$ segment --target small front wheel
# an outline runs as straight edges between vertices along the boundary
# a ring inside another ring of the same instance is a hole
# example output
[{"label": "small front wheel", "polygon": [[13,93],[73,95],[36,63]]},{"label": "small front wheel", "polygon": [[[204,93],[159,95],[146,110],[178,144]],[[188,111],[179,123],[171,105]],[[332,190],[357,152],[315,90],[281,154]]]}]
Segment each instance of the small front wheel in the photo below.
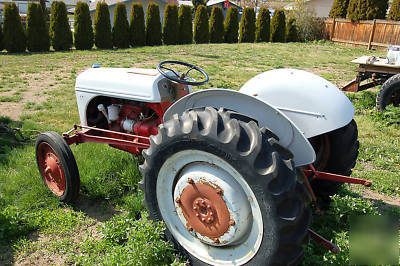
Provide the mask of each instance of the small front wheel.
[{"label": "small front wheel", "polygon": [[400,104],[400,74],[397,74],[388,79],[382,86],[379,92],[378,93],[376,100],[376,107],[378,111],[383,112],[387,106],[392,104],[393,106],[398,107]]},{"label": "small front wheel", "polygon": [[79,173],[74,156],[70,148],[62,138],[62,137],[55,132],[46,132],[39,135],[36,140],[36,159],[39,171],[46,185],[54,195],[56,195],[61,201],[66,203],[74,201],[77,197],[79,192],[80,182]]}]

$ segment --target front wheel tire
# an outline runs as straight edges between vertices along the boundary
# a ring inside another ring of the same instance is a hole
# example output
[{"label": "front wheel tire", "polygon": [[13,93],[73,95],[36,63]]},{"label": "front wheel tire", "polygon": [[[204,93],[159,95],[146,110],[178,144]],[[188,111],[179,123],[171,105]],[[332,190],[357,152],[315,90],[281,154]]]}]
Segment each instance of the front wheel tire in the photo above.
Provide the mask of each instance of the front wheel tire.
[{"label": "front wheel tire", "polygon": [[146,162],[140,167],[143,177],[140,185],[145,193],[145,201],[152,219],[164,221],[167,228],[166,235],[191,261],[195,265],[224,265],[231,264],[240,265],[248,263],[252,265],[297,265],[302,258],[303,252],[301,245],[307,239],[308,233],[307,229],[311,221],[311,213],[308,207],[305,187],[297,181],[296,172],[292,160],[276,149],[279,145],[271,133],[264,129],[260,130],[255,122],[246,116],[222,109],[217,110],[208,107],[185,111],[180,118],[176,115],[169,121],[159,126],[159,134],[151,137],[151,147],[143,152]]}]

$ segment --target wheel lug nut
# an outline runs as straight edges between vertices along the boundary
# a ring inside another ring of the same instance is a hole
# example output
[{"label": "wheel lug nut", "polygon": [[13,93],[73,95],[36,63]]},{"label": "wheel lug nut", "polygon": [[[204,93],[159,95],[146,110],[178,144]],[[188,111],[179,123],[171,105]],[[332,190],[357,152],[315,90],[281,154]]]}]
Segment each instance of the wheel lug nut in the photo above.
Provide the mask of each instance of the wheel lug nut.
[{"label": "wheel lug nut", "polygon": [[205,204],[205,200],[201,200],[201,203],[204,204]]},{"label": "wheel lug nut", "polygon": [[195,207],[193,207],[193,210],[197,210],[198,209],[195,205]]},{"label": "wheel lug nut", "polygon": [[210,209],[211,209],[211,205],[207,205],[207,208]]},{"label": "wheel lug nut", "polygon": [[232,218],[229,223],[232,227],[233,226],[235,225],[235,222]]},{"label": "wheel lug nut", "polygon": [[199,217],[200,216],[199,213],[194,214],[197,216],[195,217]]},{"label": "wheel lug nut", "polygon": [[207,221],[210,222],[213,220],[210,218],[208,218]]},{"label": "wheel lug nut", "polygon": [[201,218],[201,222],[202,220],[204,223],[205,219],[206,218]]},{"label": "wheel lug nut", "polygon": [[192,178],[188,178],[188,183],[190,184],[194,184],[194,182]]},{"label": "wheel lug nut", "polygon": [[175,202],[179,204],[180,202],[181,204],[181,199],[180,198],[176,198]]},{"label": "wheel lug nut", "polygon": [[210,216],[213,216],[215,214],[212,212],[210,212]]}]

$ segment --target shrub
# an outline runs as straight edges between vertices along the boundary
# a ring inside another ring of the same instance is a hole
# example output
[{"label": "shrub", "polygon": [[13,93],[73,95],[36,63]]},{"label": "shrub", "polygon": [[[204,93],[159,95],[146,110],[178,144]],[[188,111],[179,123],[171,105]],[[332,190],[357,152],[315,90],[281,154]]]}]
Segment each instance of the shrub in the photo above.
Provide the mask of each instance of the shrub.
[{"label": "shrub", "polygon": [[254,42],[255,38],[255,13],[253,8],[246,7],[243,11],[242,17],[240,23],[239,42]]},{"label": "shrub", "polygon": [[256,29],[255,38],[256,42],[268,42],[270,39],[270,13],[268,9],[269,8],[260,8],[256,23]]},{"label": "shrub", "polygon": [[161,45],[162,41],[161,26],[159,11],[159,6],[154,3],[149,3],[146,14],[146,44],[149,45]]},{"label": "shrub", "polygon": [[388,0],[350,0],[349,5],[347,11],[347,18],[353,21],[353,22],[361,20],[382,19],[386,18],[386,13],[388,6]]},{"label": "shrub", "polygon": [[49,32],[46,24],[45,17],[42,11],[41,5],[38,3],[29,2],[28,6],[26,26],[27,44],[27,49],[32,52],[41,51],[48,51],[50,46]]},{"label": "shrub", "polygon": [[386,17],[388,6],[388,0],[371,0],[367,2],[371,3],[370,4],[369,9],[369,19],[385,19]]},{"label": "shrub", "polygon": [[4,48],[4,40],[2,28],[1,23],[0,25],[0,53]]},{"label": "shrub", "polygon": [[128,48],[130,40],[129,39],[129,25],[127,17],[127,13],[125,5],[121,2],[119,2],[116,6],[114,12],[114,22],[112,31],[113,45],[118,48]]},{"label": "shrub", "polygon": [[204,5],[200,5],[197,9],[194,21],[194,42],[197,43],[208,43],[209,41],[209,31],[208,16],[207,9]]},{"label": "shrub", "polygon": [[333,4],[329,13],[329,17],[334,18],[346,18],[347,10],[349,4],[349,0],[335,0]]},{"label": "shrub", "polygon": [[213,43],[222,43],[224,39],[224,17],[223,13],[222,8],[218,6],[214,6],[212,10],[210,19],[209,23],[210,33],[210,42]]},{"label": "shrub", "polygon": [[297,42],[298,40],[298,34],[296,24],[296,22],[294,18],[289,18],[286,29],[287,29],[286,36],[286,41],[289,42]]},{"label": "shrub", "polygon": [[274,42],[285,42],[286,29],[285,14],[283,10],[276,10],[271,20],[271,41]]},{"label": "shrub", "polygon": [[87,3],[79,1],[75,7],[74,20],[74,40],[76,49],[81,50],[92,49],[94,41],[94,36],[93,32],[92,23],[89,10]]},{"label": "shrub", "polygon": [[133,46],[141,46],[145,45],[145,29],[144,14],[143,7],[141,3],[137,3],[133,2],[131,7],[130,24],[130,45]]},{"label": "shrub", "polygon": [[105,2],[98,1],[97,5],[96,6],[96,10],[94,22],[94,36],[95,44],[97,48],[106,49],[112,48],[112,38],[111,29],[110,16],[108,6]]},{"label": "shrub", "polygon": [[197,8],[201,5],[206,6],[206,4],[207,0],[192,0],[191,3],[192,1],[193,8],[193,12],[195,13],[197,12]]},{"label": "shrub", "polygon": [[347,18],[354,22],[359,20],[358,18],[357,9],[359,0],[349,0],[349,4],[348,5],[346,18]]},{"label": "shrub", "polygon": [[388,16],[389,19],[399,21],[400,19],[400,0],[394,0],[391,6]]},{"label": "shrub", "polygon": [[20,17],[18,8],[14,2],[10,3],[6,3],[4,9],[4,14],[3,18],[4,24],[4,48],[9,52],[24,52],[26,49],[26,38],[23,27],[21,23],[21,19]]},{"label": "shrub", "polygon": [[179,44],[188,44],[192,43],[193,39],[193,34],[192,13],[192,9],[190,6],[186,5],[181,5],[179,9],[178,16],[178,32]]},{"label": "shrub", "polygon": [[238,37],[239,23],[238,18],[239,14],[237,8],[233,6],[230,6],[228,10],[224,23],[224,38],[225,42],[230,43],[234,43],[238,42]]},{"label": "shrub", "polygon": [[171,45],[179,43],[178,42],[178,33],[177,29],[178,23],[178,9],[177,5],[168,4],[165,9],[164,15],[163,30],[163,43],[167,45]]},{"label": "shrub", "polygon": [[65,3],[60,1],[53,1],[51,8],[50,29],[49,31],[51,43],[53,47],[56,51],[63,50],[67,50],[71,48],[73,40],[72,39],[72,33],[68,22],[67,11]]}]

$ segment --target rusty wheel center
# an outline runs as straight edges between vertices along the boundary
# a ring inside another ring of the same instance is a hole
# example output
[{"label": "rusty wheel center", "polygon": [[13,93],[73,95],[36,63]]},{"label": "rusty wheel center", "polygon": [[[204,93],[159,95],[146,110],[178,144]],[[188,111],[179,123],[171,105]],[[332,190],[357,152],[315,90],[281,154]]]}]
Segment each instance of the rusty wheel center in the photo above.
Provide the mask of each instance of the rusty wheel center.
[{"label": "rusty wheel center", "polygon": [[190,179],[188,181],[189,185],[181,192],[181,197],[176,200],[187,222],[187,227],[189,231],[195,231],[203,236],[213,239],[215,239],[221,236],[226,232],[227,232],[232,222],[230,222],[230,214],[227,205],[222,197],[222,190],[216,189],[207,183],[196,183]]},{"label": "rusty wheel center", "polygon": [[66,184],[66,182],[63,170],[59,159],[54,150],[46,143],[41,143],[38,148],[39,152],[38,153],[38,159],[40,171],[43,177],[46,184],[52,192],[58,196],[64,195]]}]

